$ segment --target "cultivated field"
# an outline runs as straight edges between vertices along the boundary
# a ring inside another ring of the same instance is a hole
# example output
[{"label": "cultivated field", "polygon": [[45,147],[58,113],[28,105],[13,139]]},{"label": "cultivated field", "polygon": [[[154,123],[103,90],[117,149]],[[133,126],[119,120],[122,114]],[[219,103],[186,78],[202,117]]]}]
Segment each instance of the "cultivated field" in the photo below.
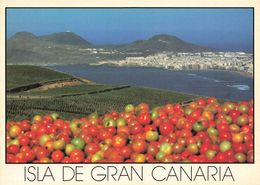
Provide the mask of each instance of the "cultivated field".
[{"label": "cultivated field", "polygon": [[113,110],[122,111],[125,105],[130,103],[135,105],[141,102],[147,102],[153,107],[169,103],[190,101],[196,96],[174,92],[156,89],[127,86],[117,86],[98,84],[62,73],[61,73],[45,68],[33,66],[19,66],[13,65],[11,66],[7,66],[7,99],[6,112],[7,120],[19,120],[25,118],[31,118],[36,114],[48,114],[54,112],[56,112],[64,118],[68,119],[85,116],[96,111],[100,114],[103,114]]}]

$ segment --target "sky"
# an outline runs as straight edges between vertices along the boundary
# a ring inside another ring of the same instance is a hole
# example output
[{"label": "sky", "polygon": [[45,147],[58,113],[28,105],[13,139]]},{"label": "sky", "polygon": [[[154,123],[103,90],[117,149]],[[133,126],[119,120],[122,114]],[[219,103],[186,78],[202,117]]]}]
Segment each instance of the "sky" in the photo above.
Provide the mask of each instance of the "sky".
[{"label": "sky", "polygon": [[167,34],[176,36],[186,41],[193,43],[210,47],[220,51],[240,51],[253,52],[253,9],[207,9],[164,8],[158,8],[146,9],[142,8],[100,9],[95,8],[57,9],[46,8],[42,9],[20,9],[7,9],[7,37],[9,38],[17,32],[24,31],[31,32],[36,35],[45,35],[57,32],[71,31],[79,35],[90,42],[97,45],[108,44],[117,44],[130,43],[136,40],[147,39],[157,34]]}]

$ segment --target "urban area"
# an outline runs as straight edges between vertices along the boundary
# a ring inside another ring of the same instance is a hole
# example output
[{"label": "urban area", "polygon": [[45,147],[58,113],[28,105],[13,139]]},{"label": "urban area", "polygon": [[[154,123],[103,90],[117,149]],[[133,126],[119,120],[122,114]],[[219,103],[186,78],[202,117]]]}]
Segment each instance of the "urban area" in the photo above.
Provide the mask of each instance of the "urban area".
[{"label": "urban area", "polygon": [[187,53],[180,52],[178,53],[171,53],[163,52],[165,53],[160,53],[152,55],[149,55],[145,57],[127,57],[122,60],[112,60],[100,61],[95,65],[104,65],[106,64],[120,66],[134,66],[151,67],[162,68],[172,70],[222,70],[237,71],[253,77],[253,54],[249,53],[241,52],[209,52]]}]

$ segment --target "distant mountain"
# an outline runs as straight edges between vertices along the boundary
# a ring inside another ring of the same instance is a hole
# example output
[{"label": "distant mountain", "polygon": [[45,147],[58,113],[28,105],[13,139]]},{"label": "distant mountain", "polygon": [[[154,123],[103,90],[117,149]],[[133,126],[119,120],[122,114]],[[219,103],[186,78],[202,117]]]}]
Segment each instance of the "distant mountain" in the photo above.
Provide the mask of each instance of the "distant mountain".
[{"label": "distant mountain", "polygon": [[81,37],[72,32],[63,32],[42,36],[37,36],[28,32],[19,32],[7,40],[7,64],[24,64],[41,65],[87,63],[91,63],[102,60],[110,60],[123,59],[128,56],[146,56],[150,54],[160,53],[164,51],[169,52],[193,52],[212,51],[212,49],[205,47],[192,44],[184,41],[174,36],[166,35],[157,35],[147,40],[140,40],[129,44],[113,46],[109,45],[104,47],[96,46],[87,41]]},{"label": "distant mountain", "polygon": [[67,64],[73,62],[79,63],[88,61],[89,57],[85,55],[80,50],[80,48],[91,48],[92,44],[76,34],[71,32],[67,32],[55,33],[50,35],[40,36],[35,36],[34,34],[27,32],[19,32],[7,40],[7,62],[10,64],[31,64],[35,65],[58,64]]},{"label": "distant mountain", "polygon": [[17,32],[14,36],[9,39],[9,41],[15,41],[13,40],[21,41],[25,41],[25,42],[37,39],[37,38],[38,37],[33,34],[29,32]]},{"label": "distant mountain", "polygon": [[29,32],[18,32],[12,37],[8,40],[7,44],[8,48],[12,49],[16,49],[20,48],[22,49],[26,48],[30,48],[34,45],[36,45],[40,44],[40,40],[33,34]]},{"label": "distant mountain", "polygon": [[139,40],[132,43],[121,46],[120,49],[127,52],[141,52],[156,53],[165,51],[168,52],[197,52],[210,51],[214,51],[210,48],[201,46],[189,43],[182,40],[174,36],[166,35],[157,35],[147,40]]},{"label": "distant mountain", "polygon": [[81,37],[72,32],[59,32],[61,33],[56,33],[49,35],[44,36],[40,36],[39,38],[44,41],[48,41],[56,44],[60,44],[80,46],[91,46],[91,43],[90,43]]},{"label": "distant mountain", "polygon": [[91,46],[91,43],[90,43],[81,37],[72,32],[61,32],[43,36],[36,36],[33,34],[29,32],[18,32],[12,37],[8,40],[9,45],[10,44],[15,44],[13,43],[14,41],[16,45],[20,45],[29,44],[29,45],[34,44],[40,44],[40,42],[46,44],[68,45],[81,46],[87,47]]}]

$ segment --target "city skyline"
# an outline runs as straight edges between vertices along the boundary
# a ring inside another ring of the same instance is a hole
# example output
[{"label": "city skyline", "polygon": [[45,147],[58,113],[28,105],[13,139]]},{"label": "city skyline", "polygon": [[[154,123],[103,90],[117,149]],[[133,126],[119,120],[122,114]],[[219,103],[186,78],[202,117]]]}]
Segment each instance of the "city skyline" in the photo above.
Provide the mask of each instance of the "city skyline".
[{"label": "city skyline", "polygon": [[207,46],[217,50],[240,51],[253,52],[253,9],[248,8],[244,9],[236,8],[214,9],[200,8],[189,9],[181,8],[169,8],[165,9],[161,8],[137,9],[131,8],[111,9],[99,9],[95,8],[87,9],[18,9],[7,9],[7,34],[8,38],[20,31],[26,31],[31,32],[37,35],[44,35],[56,32],[72,31],[89,41],[95,44],[119,44],[130,43],[136,40],[146,39],[157,34],[167,34],[176,36],[186,41],[196,44]]}]

